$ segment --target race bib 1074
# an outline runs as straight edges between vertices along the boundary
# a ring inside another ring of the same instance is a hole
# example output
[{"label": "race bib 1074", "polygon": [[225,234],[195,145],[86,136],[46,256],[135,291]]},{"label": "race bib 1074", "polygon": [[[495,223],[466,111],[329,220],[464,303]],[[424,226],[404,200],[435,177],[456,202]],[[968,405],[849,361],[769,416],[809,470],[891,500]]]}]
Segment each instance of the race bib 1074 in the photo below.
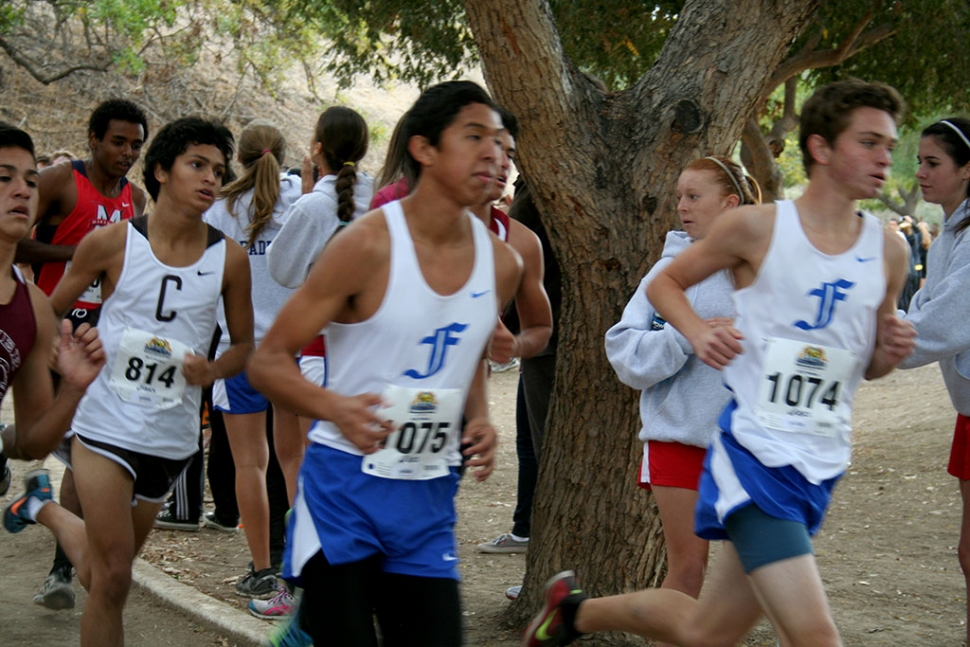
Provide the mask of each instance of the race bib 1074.
[{"label": "race bib 1074", "polygon": [[767,339],[764,363],[755,414],[760,423],[769,429],[834,437],[848,425],[850,413],[842,398],[856,363],[856,356],[851,351],[779,338]]}]

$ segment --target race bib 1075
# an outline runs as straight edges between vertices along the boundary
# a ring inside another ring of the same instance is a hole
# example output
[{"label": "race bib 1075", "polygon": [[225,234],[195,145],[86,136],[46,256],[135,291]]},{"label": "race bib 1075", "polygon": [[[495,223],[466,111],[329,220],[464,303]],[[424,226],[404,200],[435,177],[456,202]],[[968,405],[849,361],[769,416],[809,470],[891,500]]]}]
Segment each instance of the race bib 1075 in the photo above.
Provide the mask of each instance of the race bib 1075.
[{"label": "race bib 1075", "polygon": [[407,480],[426,480],[443,476],[449,473],[448,449],[456,435],[460,433],[460,420],[463,398],[461,389],[428,389],[410,388],[388,385],[383,394],[383,399],[391,405],[377,412],[380,416],[396,423],[397,427],[387,438],[381,450],[362,459],[362,472],[384,478]]}]

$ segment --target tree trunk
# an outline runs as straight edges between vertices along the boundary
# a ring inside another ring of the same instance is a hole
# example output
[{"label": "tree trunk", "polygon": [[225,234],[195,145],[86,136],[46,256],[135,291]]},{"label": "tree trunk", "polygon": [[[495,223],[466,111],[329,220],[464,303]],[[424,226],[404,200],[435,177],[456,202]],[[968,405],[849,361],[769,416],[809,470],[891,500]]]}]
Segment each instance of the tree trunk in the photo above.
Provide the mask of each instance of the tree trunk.
[{"label": "tree trunk", "polygon": [[591,595],[604,595],[657,585],[664,557],[658,517],[634,482],[642,446],[635,436],[640,426],[635,394],[618,382],[603,352],[603,335],[618,318],[641,277],[658,257],[666,232],[677,224],[674,189],[681,168],[694,157],[728,153],[755,108],[775,67],[782,61],[791,42],[819,4],[819,0],[688,0],[655,66],[627,91],[604,95],[564,57],[547,0],[468,0],[465,6],[493,97],[521,119],[518,165],[529,181],[563,273],[563,297],[555,389],[546,428],[533,516],[533,530],[522,597],[510,609],[507,620],[520,627],[537,609],[543,582],[559,570],[574,568]]},{"label": "tree trunk", "polygon": [[798,127],[798,116],[796,108],[798,77],[793,76],[785,81],[783,114],[772,126],[768,134],[762,133],[756,113],[745,124],[741,138],[742,144],[741,155],[742,161],[749,172],[760,185],[763,203],[784,198],[783,174],[776,161],[785,150],[787,135]]}]

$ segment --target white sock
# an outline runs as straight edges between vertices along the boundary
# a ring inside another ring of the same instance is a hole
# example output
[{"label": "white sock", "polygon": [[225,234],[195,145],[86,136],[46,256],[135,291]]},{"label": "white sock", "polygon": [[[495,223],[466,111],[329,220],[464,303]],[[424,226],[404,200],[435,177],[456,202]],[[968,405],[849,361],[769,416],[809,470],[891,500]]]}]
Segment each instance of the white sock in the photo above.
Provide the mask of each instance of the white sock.
[{"label": "white sock", "polygon": [[28,498],[26,503],[28,515],[31,521],[37,522],[37,515],[43,506],[52,501],[48,499],[41,500],[36,497],[32,496]]},{"label": "white sock", "polygon": [[529,537],[520,537],[510,532],[509,534],[512,539],[518,542],[527,542],[529,541]]}]

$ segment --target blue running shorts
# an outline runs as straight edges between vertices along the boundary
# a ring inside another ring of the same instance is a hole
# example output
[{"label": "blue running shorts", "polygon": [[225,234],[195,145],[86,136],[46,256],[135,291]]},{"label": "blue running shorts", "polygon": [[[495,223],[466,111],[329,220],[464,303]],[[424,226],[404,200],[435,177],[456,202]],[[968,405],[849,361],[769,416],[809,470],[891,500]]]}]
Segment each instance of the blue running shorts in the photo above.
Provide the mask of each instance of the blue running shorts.
[{"label": "blue running shorts", "polygon": [[831,493],[839,476],[814,485],[792,466],[766,467],[749,451],[738,443],[731,433],[723,430],[713,438],[706,458],[699,488],[699,498],[695,514],[695,534],[707,540],[728,539],[723,522],[738,509],[752,502],[762,511],[772,517],[803,523],[813,537],[818,531],[831,498]]},{"label": "blue running shorts", "polygon": [[301,470],[297,495],[288,525],[283,574],[286,579],[297,581],[303,565],[320,549],[331,565],[353,563],[375,555],[383,555],[382,572],[459,580],[457,546],[454,529],[457,518],[454,501],[459,479],[457,466],[445,477],[420,481],[387,479],[365,474],[361,470],[362,457],[313,442],[307,450]]},{"label": "blue running shorts", "polygon": [[251,386],[245,372],[243,372],[231,378],[218,380],[213,383],[213,405],[216,410],[232,414],[244,414],[265,412],[269,407],[269,402],[263,395]]}]

